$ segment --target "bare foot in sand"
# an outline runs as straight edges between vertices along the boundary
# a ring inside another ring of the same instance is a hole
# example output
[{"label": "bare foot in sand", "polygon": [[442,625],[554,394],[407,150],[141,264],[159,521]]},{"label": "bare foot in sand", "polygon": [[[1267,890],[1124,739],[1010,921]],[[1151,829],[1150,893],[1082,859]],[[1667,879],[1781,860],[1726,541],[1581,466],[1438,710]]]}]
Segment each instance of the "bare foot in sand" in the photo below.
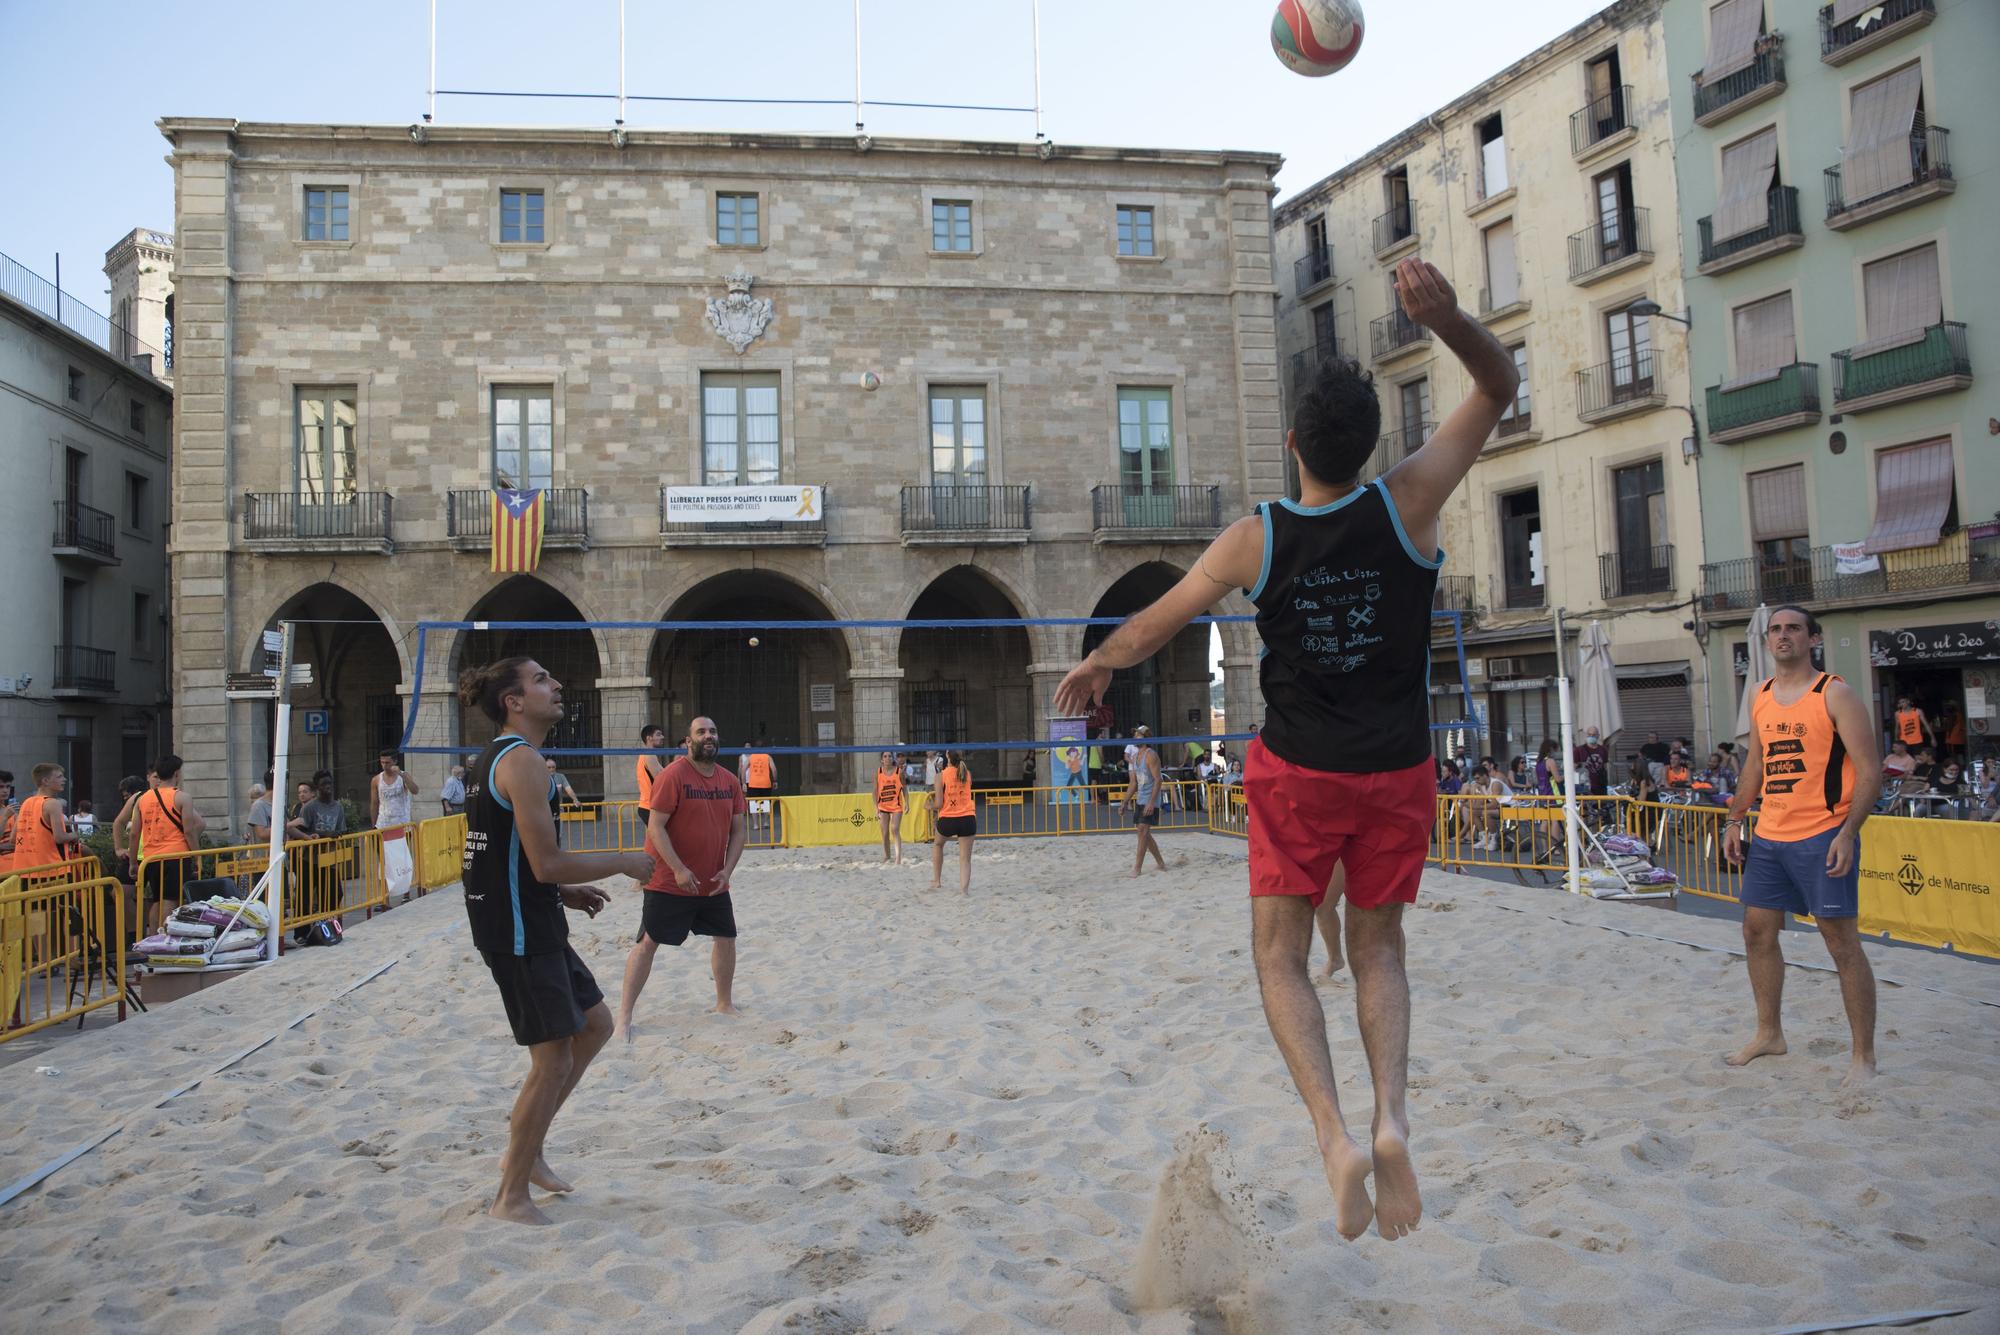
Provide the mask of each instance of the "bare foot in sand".
[{"label": "bare foot in sand", "polygon": [[636,1027],[629,1021],[620,1022],[615,1028],[614,1036],[622,1039],[625,1044],[630,1045],[635,1041],[636,1033]]},{"label": "bare foot in sand", "polygon": [[1768,1036],[1759,1035],[1737,1052],[1724,1058],[1726,1064],[1733,1067],[1741,1067],[1763,1056],[1785,1055],[1789,1050],[1782,1033]]},{"label": "bare foot in sand", "polygon": [[1363,1235],[1374,1214],[1374,1207],[1367,1193],[1366,1180],[1372,1166],[1368,1153],[1348,1135],[1342,1134],[1332,1139],[1320,1138],[1319,1143],[1327,1178],[1336,1200],[1336,1227],[1343,1237],[1351,1241]]},{"label": "bare foot in sand", "polygon": [[548,1225],[552,1222],[531,1200],[525,1199],[510,1205],[497,1198],[488,1211],[490,1217],[508,1222],[532,1225]]},{"label": "bare foot in sand", "polygon": [[1373,1142],[1377,1230],[1384,1240],[1397,1240],[1414,1231],[1420,1222],[1422,1209],[1417,1181],[1407,1144],[1407,1129],[1387,1123],[1375,1131]]},{"label": "bare foot in sand", "polygon": [[1840,1084],[1841,1089],[1853,1089],[1864,1085],[1875,1077],[1877,1072],[1875,1060],[1871,1057],[1865,1058],[1855,1057]]},{"label": "bare foot in sand", "polygon": [[1315,975],[1316,981],[1327,982],[1337,981],[1342,965],[1341,960],[1330,960],[1326,966]]},{"label": "bare foot in sand", "polygon": [[735,1015],[739,1013],[733,1004],[720,1002],[707,1012],[713,1014]]},{"label": "bare foot in sand", "polygon": [[564,1194],[572,1192],[574,1188],[554,1172],[544,1157],[539,1156],[530,1174],[530,1181],[533,1185],[551,1193]]}]

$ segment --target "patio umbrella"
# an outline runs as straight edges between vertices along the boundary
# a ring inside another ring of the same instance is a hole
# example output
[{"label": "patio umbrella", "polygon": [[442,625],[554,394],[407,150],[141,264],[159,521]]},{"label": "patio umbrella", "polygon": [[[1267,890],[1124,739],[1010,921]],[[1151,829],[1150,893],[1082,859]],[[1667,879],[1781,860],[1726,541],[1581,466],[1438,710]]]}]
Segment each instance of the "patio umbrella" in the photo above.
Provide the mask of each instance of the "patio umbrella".
[{"label": "patio umbrella", "polygon": [[1739,706],[1734,735],[1738,744],[1747,746],[1752,730],[1752,701],[1757,688],[1774,674],[1767,647],[1767,630],[1771,613],[1767,605],[1760,603],[1748,624],[1747,656],[1748,668]]},{"label": "patio umbrella", "polygon": [[1607,747],[1612,736],[1623,729],[1623,720],[1608,632],[1600,622],[1592,621],[1586,625],[1580,638],[1576,727],[1580,733],[1596,728]]}]

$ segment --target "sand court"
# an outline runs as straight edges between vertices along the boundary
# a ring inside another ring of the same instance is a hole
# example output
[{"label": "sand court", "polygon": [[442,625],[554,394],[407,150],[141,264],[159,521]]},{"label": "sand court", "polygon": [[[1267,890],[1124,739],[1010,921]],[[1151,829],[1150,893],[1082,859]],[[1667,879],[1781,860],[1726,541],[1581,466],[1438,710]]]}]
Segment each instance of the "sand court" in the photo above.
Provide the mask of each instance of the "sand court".
[{"label": "sand court", "polygon": [[[751,852],[736,876],[739,1018],[712,1017],[705,942],[659,953],[630,1050],[614,1042],[555,1124],[548,1157],[579,1191],[542,1202],[556,1227],[534,1231],[487,1220],[509,1101],[525,1069],[451,891],[400,908],[324,949],[52,1049],[56,1077],[8,1066],[0,1181],[10,1181],[127,1117],[130,1127],[0,1212],[0,1272],[11,1330],[599,1329],[721,1331],[1722,1331],[1922,1308],[1985,1308],[1932,1329],[1989,1331],[2000,1318],[2000,969],[1868,946],[1881,978],[1880,1078],[1859,1093],[1837,1094],[1847,1035],[1832,973],[1787,970],[1788,1056],[1732,1071],[1720,1059],[1750,1032],[1750,998],[1735,925],[1431,873],[1407,923],[1413,1003],[1410,1109],[1426,1219],[1410,1240],[1341,1242],[1309,1124],[1265,1027],[1250,964],[1243,845],[1215,836],[1163,838],[1173,869],[1132,882],[1125,839],[982,841],[970,899],[927,891],[928,863],[882,868],[871,849]],[[597,922],[571,915],[575,943],[612,1000],[640,907],[622,886]],[[1348,1118],[1364,1124],[1372,1106],[1345,978],[1322,986]],[[314,1006],[319,1014],[161,1109],[148,1106]],[[1817,940],[1786,937],[1788,958],[1824,963]]]}]

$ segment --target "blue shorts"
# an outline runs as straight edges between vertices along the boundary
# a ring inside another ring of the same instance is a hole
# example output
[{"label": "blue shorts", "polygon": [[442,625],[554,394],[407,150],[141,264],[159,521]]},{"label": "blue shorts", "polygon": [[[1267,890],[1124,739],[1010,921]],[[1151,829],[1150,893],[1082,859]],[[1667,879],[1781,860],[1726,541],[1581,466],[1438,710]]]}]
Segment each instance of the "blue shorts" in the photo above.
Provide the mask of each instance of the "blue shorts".
[{"label": "blue shorts", "polygon": [[1856,835],[1852,864],[1846,876],[1832,878],[1826,870],[1827,850],[1841,828],[1837,826],[1819,835],[1796,841],[1779,841],[1757,836],[1748,843],[1741,892],[1742,905],[1822,918],[1852,918],[1858,916],[1860,840]]}]

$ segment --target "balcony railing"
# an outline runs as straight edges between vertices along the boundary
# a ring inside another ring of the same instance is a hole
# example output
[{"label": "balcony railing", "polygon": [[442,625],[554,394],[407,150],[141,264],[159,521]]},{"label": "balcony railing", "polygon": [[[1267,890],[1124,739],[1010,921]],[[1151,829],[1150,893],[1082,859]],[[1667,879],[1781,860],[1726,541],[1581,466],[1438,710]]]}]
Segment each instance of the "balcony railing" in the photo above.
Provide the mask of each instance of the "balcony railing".
[{"label": "balcony railing", "polygon": [[1773,377],[1741,386],[1718,385],[1707,388],[1707,416],[1711,438],[1722,440],[1731,433],[1755,434],[1751,428],[1809,414],[1816,420],[1821,412],[1817,364],[1796,363],[1780,369]]},{"label": "balcony railing", "polygon": [[1768,197],[1768,221],[1764,226],[1719,242],[1713,240],[1712,216],[1699,219],[1700,264],[1710,265],[1785,237],[1803,237],[1796,187],[1780,186],[1770,191]]},{"label": "balcony railing", "polygon": [[1866,198],[1848,199],[1844,193],[1841,167],[1825,169],[1826,216],[1829,224],[1839,221],[1843,215],[1917,191],[1934,183],[1954,180],[1948,150],[1949,129],[1940,126],[1931,126],[1907,136],[1911,168],[1911,178]]},{"label": "balcony railing", "polygon": [[1743,103],[1757,93],[1785,84],[1785,74],[1782,46],[1782,34],[1773,32],[1760,37],[1757,54],[1749,65],[1712,81],[1705,81],[1701,72],[1695,74],[1694,105],[1697,122],[1712,117],[1719,118],[1735,104]]},{"label": "balcony railing", "polygon": [[1387,315],[1378,318],[1370,322],[1371,346],[1374,359],[1383,359],[1402,349],[1429,338],[1428,330],[1411,319],[1400,308]]},{"label": "balcony railing", "polygon": [[1392,208],[1375,218],[1373,224],[1373,235],[1375,250],[1379,253],[1387,250],[1410,238],[1414,233],[1413,209],[1410,203],[1406,202]]},{"label": "balcony railing", "polygon": [[1649,352],[1635,358],[1616,359],[1577,372],[1578,414],[1586,420],[1612,415],[1662,396],[1655,380],[1652,356]]},{"label": "balcony railing", "polygon": [[1435,430],[1435,423],[1425,420],[1405,423],[1382,435],[1378,441],[1378,455],[1386,460],[1382,471],[1414,453],[1426,443]]},{"label": "balcony railing", "polygon": [[1608,600],[1666,593],[1673,589],[1674,546],[1668,544],[1600,554],[1600,577],[1603,598]]},{"label": "balcony railing", "polygon": [[820,487],[820,512],[816,517],[802,520],[701,522],[668,520],[668,486],[662,485],[659,491],[660,532],[669,544],[703,545],[701,539],[712,539],[717,545],[750,546],[757,537],[772,539],[777,545],[817,545],[824,542],[827,530],[827,514],[831,508],[831,488]]},{"label": "balcony railing", "polygon": [[1472,576],[1440,576],[1437,582],[1433,603],[1433,611],[1472,613],[1477,610],[1476,579]]},{"label": "balcony railing", "polygon": [[1221,528],[1220,487],[1209,485],[1161,485],[1123,484],[1092,487],[1093,529],[1099,531],[1197,530],[1212,531]]},{"label": "balcony railing", "polygon": [[1508,611],[1537,610],[1547,606],[1547,583],[1537,585],[1532,582],[1518,583],[1509,578],[1502,576],[1495,579],[1496,604],[1499,609]]},{"label": "balcony railing", "polygon": [[1935,0],[1885,0],[1880,6],[1879,17],[1864,27],[1861,22],[1863,16],[1838,24],[1833,21],[1833,5],[1822,6],[1819,15],[1822,58],[1830,63],[1838,63],[1852,54],[1857,54],[1856,47],[1875,44],[1875,39],[1885,36],[1889,30],[1906,21],[1916,19],[1926,22],[1935,15]]},{"label": "balcony railing", "polygon": [[[544,546],[550,545],[553,540],[586,540],[589,532],[588,490],[583,488],[546,488],[542,490]],[[492,502],[494,493],[489,490],[452,490],[447,497],[447,528],[449,537],[461,540],[483,540],[492,538]]]},{"label": "balcony railing", "polygon": [[905,485],[901,491],[901,528],[904,533],[973,533],[999,531],[1026,531],[1030,526],[1030,502],[1028,485]]},{"label": "balcony railing", "polygon": [[1307,254],[1295,261],[1295,293],[1301,296],[1330,281],[1333,276],[1333,265],[1330,247],[1323,244],[1309,250]]},{"label": "balcony railing", "polygon": [[1532,413],[1532,409],[1524,411],[1518,411],[1501,419],[1497,424],[1495,430],[1496,438],[1501,441],[1508,441],[1518,437],[1532,433],[1534,429]]},{"label": "balcony railing", "polygon": [[384,492],[359,492],[329,497],[300,493],[245,493],[242,512],[243,536],[246,540],[296,544],[304,548],[320,543],[388,543],[394,497]]},{"label": "balcony railing", "polygon": [[1572,280],[1581,280],[1597,271],[1634,256],[1651,253],[1649,210],[1636,206],[1621,210],[1617,219],[1602,220],[1569,238],[1569,273]]},{"label": "balcony railing", "polygon": [[63,644],[54,646],[54,690],[107,694],[116,690],[115,673],[116,655],[114,651],[74,644]]},{"label": "balcony railing", "polygon": [[115,543],[116,517],[109,513],[78,503],[60,499],[55,502],[55,522],[52,546],[58,555],[74,555],[108,563],[117,561]]},{"label": "balcony railing", "polygon": [[1632,102],[1632,86],[1622,85],[1593,100],[1582,109],[1572,114],[1570,124],[1573,156],[1580,156],[1595,145],[1632,126],[1629,112]]},{"label": "balcony railing", "polygon": [[2000,536],[1987,527],[1976,535],[1965,529],[1948,535],[1934,547],[1882,554],[1878,569],[1864,573],[1842,573],[1834,547],[1819,546],[1791,559],[1772,563],[1757,556],[1703,565],[1699,604],[1704,614],[1738,613],[1747,616],[1760,603],[1796,602],[1814,605],[1845,600],[1867,600],[1902,594],[1922,595],[1961,588],[2000,585]]},{"label": "balcony railing", "polygon": [[1928,327],[1921,340],[1875,352],[1864,352],[1854,349],[1833,353],[1835,409],[1869,398],[1939,382],[1939,388],[1956,388],[1956,380],[1968,380],[1972,374],[1964,322],[1945,322]]}]

